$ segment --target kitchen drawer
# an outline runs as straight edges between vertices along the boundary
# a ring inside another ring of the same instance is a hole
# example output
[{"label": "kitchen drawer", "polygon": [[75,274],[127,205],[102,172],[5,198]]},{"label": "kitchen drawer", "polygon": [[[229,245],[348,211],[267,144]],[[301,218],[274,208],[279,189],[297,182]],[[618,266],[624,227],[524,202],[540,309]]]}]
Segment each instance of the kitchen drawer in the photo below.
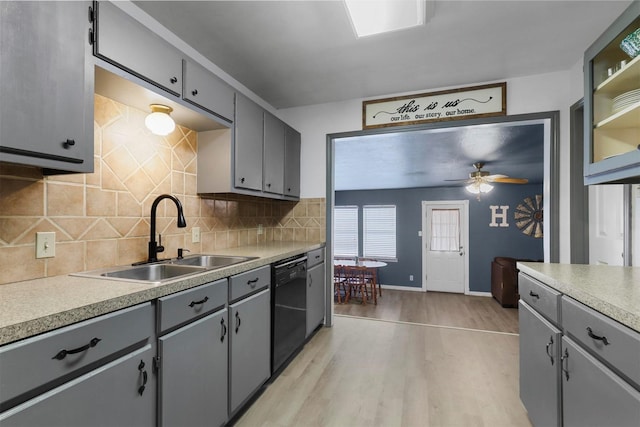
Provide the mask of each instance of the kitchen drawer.
[{"label": "kitchen drawer", "polygon": [[560,324],[560,302],[561,294],[540,282],[524,274],[520,273],[518,283],[520,298],[556,325]]},{"label": "kitchen drawer", "polygon": [[325,258],[325,250],[324,248],[320,248],[312,251],[309,251],[307,255],[307,267],[310,268],[314,266],[323,262],[324,262]]},{"label": "kitchen drawer", "polygon": [[2,383],[0,387],[0,404],[65,376],[71,377],[74,372],[80,373],[81,368],[93,365],[102,359],[106,363],[109,356],[113,356],[122,350],[147,340],[154,331],[154,315],[151,303],[146,303],[101,316],[37,336],[0,347],[0,366],[2,370]]},{"label": "kitchen drawer", "polygon": [[563,328],[565,332],[584,346],[593,354],[620,374],[635,383],[636,388],[640,389],[640,334],[600,313],[566,296],[562,296],[562,305]]},{"label": "kitchen drawer", "polygon": [[227,279],[222,279],[217,281],[164,297],[158,299],[158,332],[163,333],[170,329],[195,319],[222,307],[227,303]]},{"label": "kitchen drawer", "polygon": [[266,287],[270,284],[271,276],[271,266],[265,266],[263,267],[233,276],[229,279],[230,301],[234,301]]}]

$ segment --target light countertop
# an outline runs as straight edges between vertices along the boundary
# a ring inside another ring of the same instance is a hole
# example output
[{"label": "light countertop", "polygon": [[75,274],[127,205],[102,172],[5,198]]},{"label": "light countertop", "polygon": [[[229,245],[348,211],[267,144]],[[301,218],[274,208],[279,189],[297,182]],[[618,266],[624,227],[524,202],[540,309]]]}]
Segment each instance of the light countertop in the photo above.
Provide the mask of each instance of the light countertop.
[{"label": "light countertop", "polygon": [[256,268],[315,249],[323,247],[325,243],[293,242],[268,242],[266,243],[216,251],[216,255],[233,255],[259,257],[256,259],[216,270],[208,271],[158,284],[145,284],[112,280],[64,275],[0,285],[0,345],[15,341],[64,326],[164,296]]},{"label": "light countertop", "polygon": [[518,267],[520,271],[544,283],[554,289],[580,302],[640,333],[640,267],[623,267],[600,265],[583,265],[519,262]]}]

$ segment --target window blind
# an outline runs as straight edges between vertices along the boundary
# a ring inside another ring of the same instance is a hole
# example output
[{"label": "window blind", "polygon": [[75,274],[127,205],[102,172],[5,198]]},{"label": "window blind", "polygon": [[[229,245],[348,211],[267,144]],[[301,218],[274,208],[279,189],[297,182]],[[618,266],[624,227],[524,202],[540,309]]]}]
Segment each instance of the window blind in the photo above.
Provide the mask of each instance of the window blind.
[{"label": "window blind", "polygon": [[337,256],[358,256],[358,206],[336,206],[334,210],[334,254]]},{"label": "window blind", "polygon": [[396,259],[396,206],[392,205],[386,206],[363,206],[363,257]]}]

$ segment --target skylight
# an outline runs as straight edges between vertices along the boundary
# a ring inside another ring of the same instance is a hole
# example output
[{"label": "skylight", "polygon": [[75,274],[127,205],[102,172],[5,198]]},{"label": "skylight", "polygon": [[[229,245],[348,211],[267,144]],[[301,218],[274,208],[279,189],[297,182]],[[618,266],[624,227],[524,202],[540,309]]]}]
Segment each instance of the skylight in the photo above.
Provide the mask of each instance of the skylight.
[{"label": "skylight", "polygon": [[[359,38],[377,34],[407,29],[425,24],[427,19],[426,0],[344,0],[345,5],[351,21],[354,31]],[[434,2],[429,1],[430,5]]]}]

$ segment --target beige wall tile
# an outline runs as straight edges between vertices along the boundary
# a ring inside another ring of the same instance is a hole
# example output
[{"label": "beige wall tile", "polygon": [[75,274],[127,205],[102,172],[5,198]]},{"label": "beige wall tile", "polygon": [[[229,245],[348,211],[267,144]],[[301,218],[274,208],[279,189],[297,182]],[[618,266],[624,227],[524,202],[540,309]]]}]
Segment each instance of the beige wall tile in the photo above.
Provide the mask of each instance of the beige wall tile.
[{"label": "beige wall tile", "polygon": [[56,256],[52,258],[47,258],[47,276],[62,275],[85,270],[85,242],[64,242],[62,243],[56,243]]},{"label": "beige wall tile", "polygon": [[[209,199],[201,199],[197,194],[197,133],[181,127],[165,138],[152,135],[144,126],[145,111],[137,110],[96,94],[94,117],[94,173],[43,177],[41,169],[0,163],[0,284],[52,275],[132,263],[146,259],[150,229],[149,220],[152,202],[159,194],[176,194],[184,206],[188,227],[180,229],[176,225],[176,209],[172,202],[164,201],[157,208],[157,232],[162,233],[166,256],[176,256],[178,247],[189,249],[194,253],[214,253],[220,249],[275,240],[322,240],[325,233],[324,198],[307,199],[297,202],[274,200],[233,194],[216,195]],[[55,231],[58,244],[56,258],[36,261],[34,244],[36,231]],[[201,243],[191,243],[191,229],[195,226],[201,227]],[[263,225],[263,234],[257,235],[258,223]]]},{"label": "beige wall tile", "polygon": [[44,183],[40,181],[6,178],[0,177],[0,216],[40,216],[44,214]]},{"label": "beige wall tile", "polygon": [[91,270],[101,268],[109,267],[117,265],[118,258],[117,254],[118,248],[118,242],[115,238],[110,240],[106,240],[86,241],[86,258],[85,262],[86,266],[86,270]]},{"label": "beige wall tile", "polygon": [[49,182],[47,185],[47,214],[51,216],[84,216],[85,194],[85,188],[81,186],[60,184]]}]

